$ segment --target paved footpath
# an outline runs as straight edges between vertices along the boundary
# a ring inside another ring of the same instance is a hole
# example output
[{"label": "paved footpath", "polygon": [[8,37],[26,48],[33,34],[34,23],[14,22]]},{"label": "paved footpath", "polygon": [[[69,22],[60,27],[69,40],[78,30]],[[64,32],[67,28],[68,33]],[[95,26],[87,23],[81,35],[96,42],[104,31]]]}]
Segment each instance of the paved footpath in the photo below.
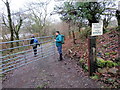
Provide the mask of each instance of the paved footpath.
[{"label": "paved footpath", "polygon": [[[5,80],[3,82],[3,87],[6,88],[39,88],[43,87],[52,88],[98,88],[101,86],[98,83],[92,80],[86,75],[84,73],[80,67],[78,66],[74,60],[71,60],[67,58],[64,59],[64,61],[57,61],[57,55],[53,56],[50,56],[44,59],[42,59],[40,60],[27,65],[19,68],[19,69],[14,70],[13,73],[9,74]],[[35,60],[35,57],[33,57],[33,60]]]}]

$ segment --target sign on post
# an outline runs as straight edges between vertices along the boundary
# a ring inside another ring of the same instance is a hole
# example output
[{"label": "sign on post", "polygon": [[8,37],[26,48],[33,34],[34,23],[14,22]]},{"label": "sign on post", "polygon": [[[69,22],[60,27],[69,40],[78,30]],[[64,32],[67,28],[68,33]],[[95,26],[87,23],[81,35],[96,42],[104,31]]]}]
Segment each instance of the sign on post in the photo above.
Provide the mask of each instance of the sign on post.
[{"label": "sign on post", "polygon": [[103,35],[103,22],[99,22],[101,23],[92,23],[92,35],[91,36]]},{"label": "sign on post", "polygon": [[97,68],[96,63],[96,36],[101,35],[103,35],[103,21],[98,22],[100,23],[92,23],[92,33],[88,40],[88,44],[89,48],[88,46],[89,55],[88,64],[89,76],[92,76],[94,72],[95,72]]}]

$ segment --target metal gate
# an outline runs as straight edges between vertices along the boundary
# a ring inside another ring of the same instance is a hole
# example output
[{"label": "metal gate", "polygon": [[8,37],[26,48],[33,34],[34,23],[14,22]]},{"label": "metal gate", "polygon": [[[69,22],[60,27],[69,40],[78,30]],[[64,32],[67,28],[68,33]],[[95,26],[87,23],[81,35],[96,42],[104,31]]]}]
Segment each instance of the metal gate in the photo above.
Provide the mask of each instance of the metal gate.
[{"label": "metal gate", "polygon": [[[16,69],[20,67],[28,64],[39,60],[49,56],[52,55],[56,54],[55,53],[55,49],[54,36],[46,36],[42,37],[36,37],[40,43],[40,46],[38,46],[37,51],[37,57],[34,57],[32,46],[30,44],[31,37],[30,39],[19,40],[13,41],[4,42],[0,42],[1,47],[2,47],[0,51],[1,56],[0,59],[1,59],[0,62],[0,74],[5,74],[10,71]],[[10,48],[10,44],[13,43],[14,47],[12,48]]]}]

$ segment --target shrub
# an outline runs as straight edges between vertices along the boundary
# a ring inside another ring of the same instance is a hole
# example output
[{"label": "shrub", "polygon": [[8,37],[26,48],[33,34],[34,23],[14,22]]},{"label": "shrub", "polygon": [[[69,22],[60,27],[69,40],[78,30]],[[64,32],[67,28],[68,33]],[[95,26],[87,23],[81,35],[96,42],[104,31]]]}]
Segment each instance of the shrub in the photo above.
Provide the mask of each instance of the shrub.
[{"label": "shrub", "polygon": [[87,65],[85,60],[84,59],[81,59],[80,58],[79,63],[85,71],[88,71],[88,65]]},{"label": "shrub", "polygon": [[111,67],[109,68],[113,67],[118,66],[118,64],[112,61],[108,60],[106,61],[101,58],[97,58],[97,66],[101,68],[106,67]]},{"label": "shrub", "polygon": [[109,56],[111,54],[109,53],[105,53],[106,56]]},{"label": "shrub", "polygon": [[118,53],[116,52],[111,52],[112,55],[116,55]]},{"label": "shrub", "polygon": [[104,43],[103,48],[107,48],[109,45],[110,44],[105,44]]},{"label": "shrub", "polygon": [[109,68],[117,66],[118,64],[112,61],[107,60],[106,63],[106,67],[111,67]]},{"label": "shrub", "polygon": [[97,58],[97,66],[101,68],[105,67],[105,62],[106,64],[105,60],[104,60],[101,58]]},{"label": "shrub", "polygon": [[97,75],[93,75],[95,76],[91,76],[91,79],[99,79],[99,76]]},{"label": "shrub", "polygon": [[84,59],[80,59],[79,62],[81,64],[82,64],[86,61]]},{"label": "shrub", "polygon": [[112,55],[116,55],[118,53],[116,52],[109,52],[111,53],[108,52],[104,54],[107,56],[108,56],[112,54]]}]

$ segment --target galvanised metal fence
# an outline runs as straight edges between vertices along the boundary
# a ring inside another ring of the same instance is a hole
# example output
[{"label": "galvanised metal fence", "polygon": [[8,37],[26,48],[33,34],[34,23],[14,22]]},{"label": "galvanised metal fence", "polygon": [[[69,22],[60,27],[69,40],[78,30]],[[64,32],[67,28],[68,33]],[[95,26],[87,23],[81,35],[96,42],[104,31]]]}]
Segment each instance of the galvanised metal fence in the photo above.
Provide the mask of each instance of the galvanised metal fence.
[{"label": "galvanised metal fence", "polygon": [[[55,54],[55,49],[54,36],[46,36],[42,37],[36,37],[38,40],[40,44],[40,46],[38,46],[37,51],[37,57],[34,57],[34,54],[32,46],[30,43],[30,40],[33,38],[21,40],[12,41],[4,42],[0,42],[0,44],[2,47],[0,51],[1,56],[0,59],[1,59],[0,62],[0,74],[6,74],[10,71],[18,68],[28,64],[39,60]],[[10,48],[10,44],[13,43],[14,47],[12,48]],[[17,46],[18,44],[19,42],[19,46]],[[12,53],[11,51],[12,49]]]}]

